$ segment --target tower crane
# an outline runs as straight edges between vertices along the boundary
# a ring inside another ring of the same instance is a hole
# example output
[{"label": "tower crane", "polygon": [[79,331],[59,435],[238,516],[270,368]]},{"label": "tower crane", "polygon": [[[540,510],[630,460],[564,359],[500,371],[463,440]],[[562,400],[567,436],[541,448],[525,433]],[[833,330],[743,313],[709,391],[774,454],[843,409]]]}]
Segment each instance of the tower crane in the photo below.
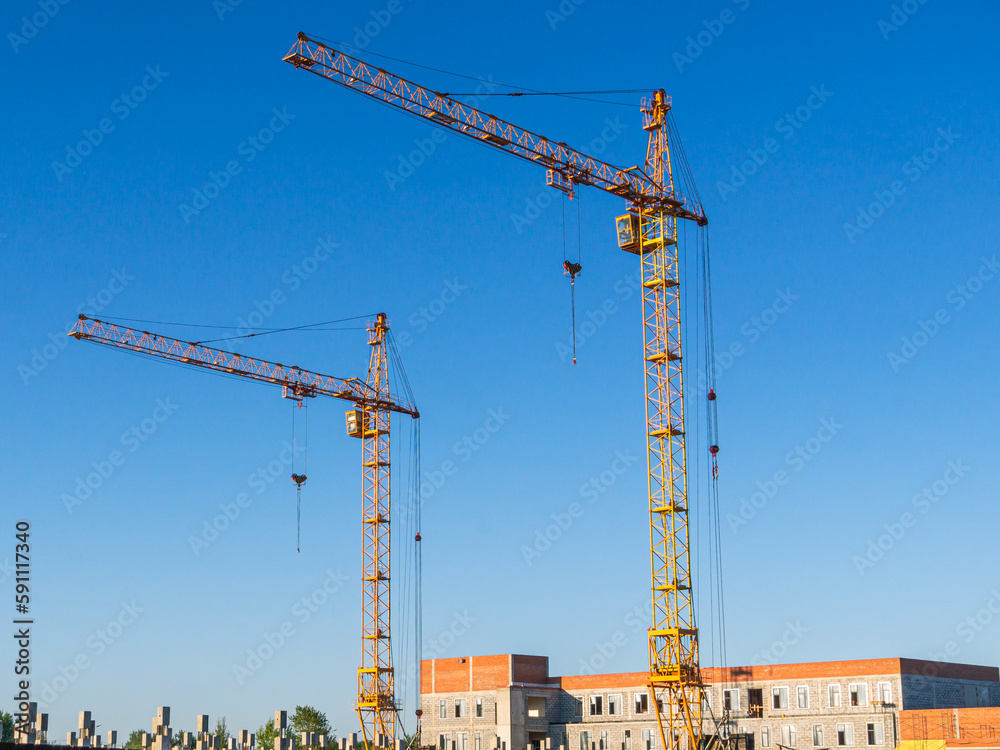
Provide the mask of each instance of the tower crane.
[{"label": "tower crane", "polygon": [[[626,199],[626,213],[615,220],[619,247],[639,257],[641,268],[647,450],[652,609],[652,625],[648,631],[648,686],[654,702],[662,749],[698,750],[702,732],[701,710],[703,690],[699,662],[698,632],[693,605],[688,508],[687,460],[682,358],[680,281],[677,246],[679,221],[690,221],[701,227],[708,225],[681,149],[672,161],[669,113],[672,101],[661,88],[642,101],[643,129],[649,134],[644,166],[621,168],[591,157],[561,142],[542,136],[360,60],[300,32],[283,61],[413,116],[424,118],[437,126],[545,168],[547,184],[572,198],[578,185],[590,186]],[[689,183],[694,194],[685,196],[678,182]],[[709,393],[709,410],[714,409],[714,390]]]},{"label": "tower crane", "polygon": [[282,387],[282,397],[300,401],[321,396],[349,401],[354,407],[346,412],[347,434],[362,441],[363,547],[362,584],[362,663],[357,672],[357,710],[368,749],[377,744],[394,748],[398,715],[390,643],[391,500],[390,419],[393,412],[419,419],[419,413],[411,398],[401,398],[390,393],[387,355],[388,319],[382,312],[368,328],[368,343],[371,347],[370,362],[366,380],[330,376],[154,334],[136,330],[80,315],[69,335],[78,340],[87,341],[175,363],[179,363]]}]

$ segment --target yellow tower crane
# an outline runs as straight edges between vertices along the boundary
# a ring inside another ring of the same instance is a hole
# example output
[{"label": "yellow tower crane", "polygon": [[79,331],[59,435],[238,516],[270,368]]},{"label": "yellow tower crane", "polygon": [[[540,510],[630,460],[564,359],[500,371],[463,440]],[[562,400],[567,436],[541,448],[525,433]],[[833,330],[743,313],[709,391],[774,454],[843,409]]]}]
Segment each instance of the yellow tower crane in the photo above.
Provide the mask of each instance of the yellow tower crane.
[{"label": "yellow tower crane", "polygon": [[[362,440],[363,543],[362,596],[363,609],[362,662],[357,673],[357,707],[366,747],[394,747],[398,715],[391,652],[390,574],[391,570],[391,515],[390,416],[394,412],[420,418],[412,399],[397,397],[390,392],[387,360],[388,318],[381,312],[367,330],[371,352],[367,379],[334,377],[267,361],[108,323],[82,315],[69,333],[70,337],[164,360],[281,386],[283,397],[298,400],[323,396],[346,400],[355,406],[346,413],[347,435]],[[306,477],[292,475],[298,485]]]},{"label": "yellow tower crane", "polygon": [[[698,750],[702,732],[701,708],[703,689],[699,665],[698,635],[692,598],[681,330],[681,305],[677,247],[679,219],[705,226],[708,221],[695,195],[686,197],[675,183],[668,114],[672,103],[661,88],[642,102],[643,127],[649,135],[644,167],[621,168],[591,157],[558,141],[534,133],[393,74],[300,33],[283,61],[409,114],[423,118],[437,126],[547,168],[547,184],[573,197],[577,185],[588,185],[626,199],[628,213],[617,218],[618,245],[639,257],[641,266],[646,406],[646,431],[652,603],[652,626],[648,629],[649,686],[654,702],[663,749]],[[686,164],[680,159],[680,172],[688,177]]]}]

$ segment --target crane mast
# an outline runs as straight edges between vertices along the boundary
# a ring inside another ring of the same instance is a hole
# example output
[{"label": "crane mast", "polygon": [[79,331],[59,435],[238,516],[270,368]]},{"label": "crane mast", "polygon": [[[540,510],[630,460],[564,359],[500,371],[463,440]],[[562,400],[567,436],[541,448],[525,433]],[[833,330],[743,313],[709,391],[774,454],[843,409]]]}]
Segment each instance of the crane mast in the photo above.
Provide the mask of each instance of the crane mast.
[{"label": "crane mast", "polygon": [[357,709],[367,747],[379,746],[394,747],[398,717],[391,652],[391,603],[390,594],[391,550],[390,419],[393,412],[420,418],[414,403],[391,394],[388,381],[387,342],[389,326],[385,313],[380,313],[368,329],[368,340],[371,350],[367,380],[338,378],[167,337],[112,324],[81,315],[69,335],[74,338],[156,358],[281,386],[283,397],[299,400],[321,396],[346,400],[355,406],[346,415],[348,435],[362,440],[363,540],[362,591],[362,662],[358,670]]}]

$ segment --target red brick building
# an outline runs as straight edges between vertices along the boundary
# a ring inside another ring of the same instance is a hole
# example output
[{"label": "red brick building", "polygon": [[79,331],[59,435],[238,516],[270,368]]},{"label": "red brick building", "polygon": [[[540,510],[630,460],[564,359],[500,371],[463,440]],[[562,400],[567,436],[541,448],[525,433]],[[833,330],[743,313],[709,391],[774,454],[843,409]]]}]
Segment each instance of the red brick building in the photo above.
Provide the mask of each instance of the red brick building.
[{"label": "red brick building", "polygon": [[[960,747],[968,740],[983,742],[997,734],[1000,699],[1000,672],[997,668],[895,658],[884,659],[705,669],[704,733],[741,734],[748,750],[826,750],[830,748],[889,747],[934,740],[935,746],[917,744],[908,750],[940,750],[946,745]],[[525,750],[529,747],[571,750],[661,750],[644,672],[572,676],[549,676],[548,657],[506,654],[427,660],[421,664],[423,742],[445,750]]]}]

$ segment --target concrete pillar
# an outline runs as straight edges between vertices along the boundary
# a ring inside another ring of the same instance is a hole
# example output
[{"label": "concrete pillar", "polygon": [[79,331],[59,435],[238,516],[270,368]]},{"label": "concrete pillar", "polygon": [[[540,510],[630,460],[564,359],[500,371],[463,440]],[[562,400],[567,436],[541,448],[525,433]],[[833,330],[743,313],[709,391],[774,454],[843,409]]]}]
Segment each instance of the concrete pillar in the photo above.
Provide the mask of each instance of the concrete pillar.
[{"label": "concrete pillar", "polygon": [[107,733],[107,746],[113,748],[117,746],[117,730],[109,730]]},{"label": "concrete pillar", "polygon": [[275,711],[274,720],[274,727],[283,736],[284,731],[287,727],[287,711],[279,710]]},{"label": "concrete pillar", "polygon": [[356,733],[352,733],[351,736],[351,747],[353,748],[357,746],[358,742],[358,734]]}]

